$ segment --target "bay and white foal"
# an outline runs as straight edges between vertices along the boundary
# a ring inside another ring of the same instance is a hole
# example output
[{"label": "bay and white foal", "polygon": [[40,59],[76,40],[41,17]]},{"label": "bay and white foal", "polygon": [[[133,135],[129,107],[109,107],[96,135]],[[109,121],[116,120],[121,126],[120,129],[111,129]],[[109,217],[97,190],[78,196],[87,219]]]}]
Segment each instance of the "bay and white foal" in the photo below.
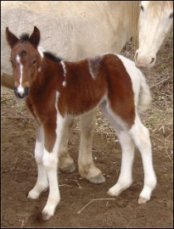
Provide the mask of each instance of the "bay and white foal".
[{"label": "bay and white foal", "polygon": [[[82,130],[87,126],[90,132],[90,124],[87,117],[95,110],[96,106],[100,106],[101,110],[110,121],[117,133],[122,149],[122,159],[120,175],[116,184],[108,190],[108,195],[117,196],[132,184],[132,169],[134,158],[134,151],[135,145],[139,150],[142,157],[144,172],[144,185],[139,197],[138,203],[144,203],[150,200],[152,192],[156,185],[156,176],[153,168],[151,143],[148,130],[141,122],[138,112],[138,107],[145,109],[151,100],[149,88],[141,71],[137,68],[133,62],[120,55],[108,54],[82,60],[78,62],[72,62],[64,61],[48,52],[42,52],[38,50],[38,46],[40,39],[40,33],[36,26],[31,36],[25,34],[18,38],[6,28],[6,35],[8,43],[11,48],[11,61],[13,69],[13,75],[15,83],[15,93],[18,98],[26,98],[26,103],[38,124],[36,139],[35,155],[38,171],[38,177],[35,185],[27,196],[32,199],[37,199],[44,189],[50,188],[47,202],[42,212],[42,219],[47,220],[53,215],[60,200],[57,172],[59,158],[64,157],[68,160],[65,153],[61,155],[62,147],[67,139],[66,126],[68,117],[80,116],[87,121],[83,121]],[[79,156],[79,170],[82,177],[87,171],[97,173],[91,154],[85,158],[82,153]],[[80,147],[83,147],[83,141]],[[70,155],[68,161],[71,161]]]}]

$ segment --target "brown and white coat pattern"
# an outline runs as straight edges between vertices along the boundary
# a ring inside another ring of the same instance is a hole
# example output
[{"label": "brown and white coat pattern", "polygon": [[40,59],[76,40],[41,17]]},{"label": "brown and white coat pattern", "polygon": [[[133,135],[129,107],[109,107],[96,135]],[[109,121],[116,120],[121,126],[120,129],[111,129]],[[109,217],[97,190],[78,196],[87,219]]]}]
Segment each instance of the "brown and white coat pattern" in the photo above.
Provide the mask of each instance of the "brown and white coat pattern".
[{"label": "brown and white coat pattern", "polygon": [[[109,195],[116,196],[131,185],[133,181],[132,176],[132,169],[134,157],[134,150],[135,146],[139,149],[142,158],[144,171],[144,185],[139,198],[139,203],[144,203],[150,200],[152,192],[156,185],[156,176],[153,168],[151,143],[148,130],[142,123],[138,114],[138,107],[145,109],[151,99],[150,92],[143,75],[133,62],[120,55],[108,54],[91,59],[85,59],[78,62],[71,62],[59,60],[46,52],[42,54],[37,50],[40,38],[39,30],[35,27],[31,36],[24,39],[19,39],[6,28],[7,40],[11,48],[11,58],[13,69],[13,74],[15,81],[15,92],[18,97],[22,98],[26,97],[26,102],[31,112],[39,124],[36,136],[35,157],[38,169],[38,175],[36,183],[32,190],[29,192],[28,197],[34,199],[38,198],[42,191],[49,188],[49,193],[47,202],[43,210],[42,215],[43,219],[47,220],[53,215],[60,200],[60,195],[58,186],[57,167],[63,160],[64,167],[71,165],[71,170],[73,170],[73,162],[67,151],[64,147],[66,145],[67,127],[71,125],[71,117],[77,116],[81,116],[81,127],[83,135],[83,129],[90,128],[85,133],[90,133],[91,121],[90,116],[99,105],[104,114],[110,121],[118,136],[122,150],[122,158],[120,175],[116,184],[108,190]],[[88,136],[83,136],[81,141],[80,146],[80,152],[78,161],[80,174],[84,177],[94,179],[99,176],[99,181],[103,178],[100,171],[95,165],[92,159],[92,155],[86,153],[92,150],[84,149],[84,145],[91,148],[92,134]],[[85,145],[85,138],[91,138],[88,140],[89,146]]]}]

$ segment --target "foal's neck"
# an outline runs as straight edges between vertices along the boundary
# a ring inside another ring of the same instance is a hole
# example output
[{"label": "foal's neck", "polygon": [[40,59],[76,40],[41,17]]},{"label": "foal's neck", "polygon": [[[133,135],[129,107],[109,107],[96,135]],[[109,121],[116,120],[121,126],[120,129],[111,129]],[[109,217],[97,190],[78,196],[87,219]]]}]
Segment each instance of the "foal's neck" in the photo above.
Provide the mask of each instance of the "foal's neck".
[{"label": "foal's neck", "polygon": [[53,61],[46,57],[45,56],[42,60],[41,68],[40,71],[38,71],[34,81],[33,82],[31,86],[31,96],[33,95],[40,94],[44,93],[51,88],[54,92],[54,90],[59,90],[60,85],[63,79],[63,74],[61,66],[62,65],[58,62]]}]

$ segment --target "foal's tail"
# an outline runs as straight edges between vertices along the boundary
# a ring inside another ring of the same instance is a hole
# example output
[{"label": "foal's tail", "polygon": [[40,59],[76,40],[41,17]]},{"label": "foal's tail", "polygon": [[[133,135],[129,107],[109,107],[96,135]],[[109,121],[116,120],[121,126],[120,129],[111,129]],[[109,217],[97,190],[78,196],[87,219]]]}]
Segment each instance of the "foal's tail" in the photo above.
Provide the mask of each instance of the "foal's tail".
[{"label": "foal's tail", "polygon": [[145,77],[142,73],[142,71],[140,75],[141,78],[140,89],[139,102],[138,107],[140,111],[144,111],[147,110],[147,109],[149,106],[152,100],[150,89],[146,81]]}]

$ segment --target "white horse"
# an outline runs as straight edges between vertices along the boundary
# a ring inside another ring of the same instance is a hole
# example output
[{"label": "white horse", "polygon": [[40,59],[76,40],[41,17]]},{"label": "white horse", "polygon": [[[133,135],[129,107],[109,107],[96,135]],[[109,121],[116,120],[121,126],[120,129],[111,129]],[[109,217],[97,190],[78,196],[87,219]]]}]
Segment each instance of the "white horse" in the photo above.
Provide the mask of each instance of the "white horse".
[{"label": "white horse", "polygon": [[46,49],[58,52],[63,58],[74,61],[90,56],[94,56],[100,53],[112,52],[119,53],[130,38],[136,36],[138,30],[139,38],[139,47],[136,56],[136,64],[146,67],[154,65],[156,59],[156,55],[167,33],[171,28],[173,20],[173,1],[111,1],[98,2],[92,1],[77,2],[75,1],[70,2],[66,1],[60,2],[49,1],[43,2],[34,1],[24,2],[26,1],[9,2],[3,1],[1,4],[2,9],[1,22],[1,45],[2,49],[1,56],[1,73],[11,74],[11,68],[8,63],[9,51],[5,38],[5,27],[8,26],[16,31],[19,36],[23,31],[32,32],[33,25],[37,25],[43,32],[47,27],[47,34],[42,38],[41,45]]},{"label": "white horse", "polygon": [[140,67],[150,67],[154,65],[156,60],[156,55],[164,39],[171,28],[172,27],[173,19],[173,1],[142,1],[141,4],[141,9],[139,19],[139,47],[136,53],[135,57],[136,65]]},{"label": "white horse", "polygon": [[[139,47],[136,53],[136,65],[146,67],[153,66],[155,62],[157,52],[167,33],[170,29],[173,21],[173,1],[147,1],[143,2],[133,1],[106,1],[102,2],[88,1],[57,2],[53,1],[39,2],[32,1],[6,2],[1,3],[2,8],[1,25],[2,36],[1,43],[2,50],[1,55],[1,68],[2,84],[7,86],[13,88],[13,81],[11,77],[11,68],[9,61],[10,50],[5,39],[5,27],[7,26],[14,31],[17,36],[24,31],[31,33],[33,25],[37,25],[40,29],[43,36],[40,44],[46,49],[57,53],[65,59],[74,61],[91,56],[109,52],[116,53],[120,52],[128,40],[132,37],[136,37],[136,30],[139,34]],[[80,119],[81,135],[78,163],[79,171],[81,176],[94,183],[100,183],[106,181],[101,172],[95,165],[92,156],[91,150],[93,131],[95,120],[95,112]],[[68,153],[68,147],[67,149],[69,129],[72,124],[72,120],[68,119],[65,125],[64,134],[60,152],[60,167],[63,171],[72,172],[75,168],[73,160]],[[122,176],[120,173],[119,181]]]}]

